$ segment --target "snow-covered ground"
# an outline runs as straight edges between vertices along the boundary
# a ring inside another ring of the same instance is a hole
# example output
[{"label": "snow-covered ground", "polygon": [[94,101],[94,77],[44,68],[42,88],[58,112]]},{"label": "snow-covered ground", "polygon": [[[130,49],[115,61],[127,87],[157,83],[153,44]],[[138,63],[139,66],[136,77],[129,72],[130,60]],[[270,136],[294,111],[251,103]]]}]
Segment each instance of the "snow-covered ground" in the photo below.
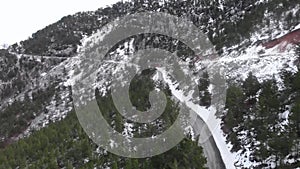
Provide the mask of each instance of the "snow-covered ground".
[{"label": "snow-covered ground", "polygon": [[[293,50],[293,46],[288,46],[286,51],[282,52],[279,46],[269,49],[265,49],[260,45],[252,45],[247,47],[245,51],[241,52],[237,50],[234,50],[225,54],[218,58],[213,60],[203,60],[196,63],[195,62],[196,70],[201,70],[204,68],[210,69],[217,64],[221,66],[227,79],[244,80],[248,75],[251,72],[261,81],[268,79],[274,78],[279,82],[281,82],[280,73],[283,69],[293,72],[297,72],[297,68],[294,63],[296,61],[297,57]],[[163,79],[169,86],[174,96],[179,100],[184,103],[201,117],[206,122],[219,150],[227,169],[236,168],[240,168],[247,167],[251,168],[259,164],[255,162],[251,162],[250,157],[250,147],[248,147],[248,151],[244,152],[240,151],[236,153],[231,153],[230,150],[232,145],[226,143],[226,139],[221,127],[221,120],[215,116],[216,110],[213,106],[206,108],[199,106],[191,101],[191,95],[185,96],[182,91],[177,89],[178,85],[173,83],[166,70],[162,68],[157,68],[162,74]],[[103,92],[107,89],[110,79],[109,75],[111,75],[122,70],[120,65],[130,62],[132,58],[130,58],[125,54],[124,50],[118,49],[113,53],[110,60],[103,64],[99,69],[99,74],[102,80],[99,84],[93,86],[101,86],[100,91],[103,87]],[[80,73],[74,73],[76,68],[72,68],[68,75],[72,77],[64,85],[71,85],[80,77]],[[254,33],[251,38],[252,41],[260,40],[265,38],[263,32],[267,30],[262,29],[262,32]],[[97,41],[97,37],[101,39],[103,35],[99,33],[93,37],[85,39],[92,42],[84,42],[83,44],[93,43]],[[283,35],[274,30],[274,38]],[[78,64],[74,61],[67,64],[71,67]],[[283,112],[282,116],[288,119],[288,112]],[[125,44],[125,47],[132,46],[132,42]],[[213,92],[213,87],[210,85],[210,91]],[[153,78],[159,78],[157,75]]]},{"label": "snow-covered ground", "polygon": [[[185,96],[183,91],[179,90],[178,88],[178,84],[174,83],[168,75],[168,72],[162,68],[157,68],[158,71],[162,73],[163,80],[167,83],[174,97],[175,97],[180,101],[185,104],[199,116],[200,116],[202,120],[206,123],[214,139],[221,154],[223,160],[227,169],[233,169],[235,168],[234,164],[235,160],[235,154],[230,152],[231,145],[227,144],[226,143],[226,139],[221,128],[221,119],[219,119],[215,116],[216,110],[214,107],[207,108],[200,106],[197,104],[193,103],[192,98],[193,100],[192,95]],[[201,138],[201,134],[200,132],[200,136]]]},{"label": "snow-covered ground", "polygon": [[[263,27],[258,31],[253,33],[250,39],[253,44],[249,46],[243,51],[238,50],[238,45],[225,50],[225,53],[220,57],[213,60],[202,60],[195,63],[195,69],[199,71],[205,68],[209,69],[213,67],[217,64],[221,66],[227,79],[244,80],[251,71],[260,81],[268,79],[275,78],[278,82],[282,82],[280,77],[280,73],[283,69],[288,71],[295,72],[298,70],[294,63],[298,59],[293,50],[293,46],[288,46],[286,51],[281,51],[279,46],[269,49],[265,49],[260,45],[254,44],[255,41],[277,38],[287,33],[292,30],[284,30],[282,25],[277,26],[277,23],[272,23],[267,27]],[[178,100],[184,103],[200,117],[207,125],[216,143],[227,169],[240,168],[246,167],[251,168],[259,164],[250,161],[250,147],[246,146],[247,152],[240,151],[236,153],[230,152],[232,145],[226,142],[226,138],[221,128],[221,119],[215,116],[216,110],[214,106],[207,108],[200,106],[192,101],[192,93],[186,95],[178,88],[178,84],[173,82],[168,74],[167,70],[163,68],[156,68],[162,74],[154,76],[154,80],[161,78],[168,84],[173,95]],[[107,28],[104,32],[98,32],[89,37],[85,37],[82,41],[83,45],[78,48],[80,54],[72,58],[69,58],[57,65],[49,71],[41,73],[41,81],[50,83],[49,76],[63,76],[61,72],[65,71],[67,76],[60,85],[63,86],[72,86],[85,73],[79,68],[82,61],[81,51],[84,51],[86,47],[100,41],[109,32],[111,28]],[[106,92],[109,87],[111,80],[111,75],[122,70],[122,65],[130,62],[132,58],[128,58],[128,53],[121,49],[117,49],[112,55],[110,60],[102,63],[98,70],[100,81],[90,82],[95,86],[99,87],[102,94]],[[65,117],[67,112],[71,110],[72,106],[69,98],[69,94],[65,91],[58,94],[62,101],[58,101],[53,98],[51,103],[46,107],[48,114],[43,113],[34,120],[24,135],[32,129],[36,129],[43,127],[51,121],[59,120]],[[288,124],[289,109],[279,115],[284,119],[282,125]],[[132,131],[132,126],[126,122],[124,134],[131,135]],[[125,48],[130,48],[129,53],[133,53],[133,39],[124,45]],[[274,30],[270,35],[266,33],[269,29]],[[213,94],[213,84],[208,90]],[[300,28],[300,24],[292,29],[293,30]],[[39,59],[42,57],[36,56],[32,59]],[[299,11],[299,4],[294,10]],[[228,52],[230,50],[233,52]]]}]

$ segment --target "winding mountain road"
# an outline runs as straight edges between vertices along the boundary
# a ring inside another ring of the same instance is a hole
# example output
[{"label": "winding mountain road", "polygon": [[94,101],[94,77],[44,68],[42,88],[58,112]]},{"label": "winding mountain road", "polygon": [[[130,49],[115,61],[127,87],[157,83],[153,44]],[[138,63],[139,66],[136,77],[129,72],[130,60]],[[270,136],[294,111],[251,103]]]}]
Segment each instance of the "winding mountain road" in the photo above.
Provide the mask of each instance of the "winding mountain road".
[{"label": "winding mountain road", "polygon": [[[193,127],[194,133],[197,137],[198,135],[200,136],[198,142],[199,146],[200,146],[203,148],[204,154],[207,159],[207,167],[210,169],[225,169],[226,167],[222,158],[220,152],[212,135],[209,130],[205,130],[203,133],[202,129],[207,129],[205,122],[198,116],[195,122]],[[202,138],[204,139],[209,138],[208,140],[202,143]],[[201,133],[200,135],[200,131],[202,131]]]},{"label": "winding mountain road", "polygon": [[196,118],[193,126],[194,136],[199,136],[198,144],[203,147],[204,154],[207,159],[207,167],[211,169],[235,169],[234,163],[235,157],[234,159],[234,154],[231,153],[229,149],[220,126],[221,120],[216,117],[215,114],[217,111],[212,107],[208,108],[208,109],[192,102],[190,97],[184,95],[182,91],[177,89],[176,83],[173,82],[168,75],[167,71],[161,68],[156,68],[161,74],[164,81],[168,84],[173,96],[179,101],[187,106],[190,110],[196,114]]}]

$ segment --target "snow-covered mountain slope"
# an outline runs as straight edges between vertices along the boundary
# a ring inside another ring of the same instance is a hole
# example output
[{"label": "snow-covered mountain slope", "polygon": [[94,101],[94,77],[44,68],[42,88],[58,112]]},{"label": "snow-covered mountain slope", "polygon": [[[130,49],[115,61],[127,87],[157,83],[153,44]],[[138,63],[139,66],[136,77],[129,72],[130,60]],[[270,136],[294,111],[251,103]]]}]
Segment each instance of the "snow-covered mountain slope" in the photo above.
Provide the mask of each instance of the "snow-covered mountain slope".
[{"label": "snow-covered mountain slope", "polygon": [[[233,80],[237,81],[245,79],[250,71],[261,81],[275,77],[280,82],[282,81],[279,74],[283,69],[287,71],[296,72],[298,67],[294,64],[298,57],[294,51],[294,49],[291,45],[285,52],[281,52],[278,48],[278,46],[271,49],[265,49],[260,45],[250,45],[245,51],[241,52],[232,48],[229,50],[233,52],[226,52],[218,58],[211,60],[202,60],[195,63],[195,70],[202,70],[204,67],[208,69],[216,64],[221,65],[227,80]],[[43,112],[32,121],[30,126],[26,130],[26,131],[18,137],[22,137],[28,135],[31,131],[45,126],[51,121],[55,121],[65,117],[67,112],[71,110],[71,102],[69,89],[62,86],[71,86],[79,79],[82,72],[78,67],[81,61],[79,56],[75,56],[75,57],[67,59],[56,65],[46,72],[42,73],[38,80],[43,82],[46,84],[51,82],[51,77],[61,76],[60,81],[57,86],[57,88],[62,88],[61,92],[57,92],[53,97],[46,108],[48,113],[47,114]],[[129,62],[128,57],[129,54],[134,52],[132,40],[123,45],[130,49],[129,53],[124,51],[124,49],[119,48],[113,53],[111,53],[110,62],[103,63],[99,69],[98,76],[103,80],[94,83],[95,87],[99,87],[102,94],[105,94],[110,87],[109,87],[111,75],[121,69],[120,63],[124,63]],[[230,149],[231,145],[226,143],[226,140],[222,133],[220,126],[222,120],[215,118],[219,125],[218,129],[211,129],[221,155],[227,168],[234,168],[234,164],[245,167],[255,166],[255,162],[250,162],[249,157],[243,157],[249,152],[230,153]],[[201,109],[213,113],[213,108],[211,107],[207,109],[204,107],[195,108],[196,113],[203,113]],[[84,41],[89,41],[98,40],[98,36],[96,33]],[[173,94],[176,95],[175,87],[172,87],[172,83],[168,83],[171,89],[174,88]],[[257,34],[255,36],[258,40],[264,36],[263,34],[259,38]],[[208,119],[202,115],[204,114],[199,114],[202,119]],[[40,57],[32,57],[32,59],[40,60]],[[165,82],[169,82],[166,78]],[[61,98],[58,101],[57,98]]]},{"label": "snow-covered mountain slope", "polygon": [[[237,82],[246,78],[251,71],[260,81],[275,78],[280,84],[282,80],[279,73],[283,70],[291,72],[298,72],[296,62],[299,56],[294,52],[295,46],[289,46],[283,53],[280,49],[280,45],[270,49],[266,49],[259,45],[253,44],[255,45],[248,46],[247,49],[241,52],[237,49],[232,48],[227,50],[232,52],[226,52],[219,57],[213,60],[202,60],[195,63],[195,67],[193,71],[199,71],[204,69],[202,68],[209,69],[216,65],[221,65],[223,71],[229,81],[233,80]],[[227,167],[228,168],[241,168],[245,167],[252,168],[259,164],[250,160],[249,152],[243,152],[231,153],[230,150],[231,145],[227,143],[221,128],[221,120],[216,117],[215,120],[219,127],[210,129],[215,140],[223,160]],[[132,43],[128,42],[124,45],[130,48],[130,52],[126,52],[121,48],[117,48],[114,53],[111,53],[108,61],[99,65],[103,65],[99,69],[98,75],[102,81],[100,81],[91,86],[100,87],[100,90],[104,96],[111,83],[111,79],[114,74],[122,70],[122,64],[130,62],[129,53],[133,52]],[[70,58],[67,69],[73,76],[64,85],[70,85],[77,81],[81,74],[79,69],[76,69],[76,66],[72,68],[75,63],[79,64],[78,58]],[[208,118],[203,111],[209,113],[215,113],[213,107],[207,108],[199,106],[199,108],[191,103],[191,107],[204,121]],[[172,92],[180,100],[186,97],[181,97],[173,83],[168,81],[167,72],[161,70],[164,74],[164,80],[169,86]],[[89,42],[97,41],[99,36],[96,34],[86,40]],[[262,39],[265,35],[258,36],[256,33],[254,38],[258,40]],[[184,103],[189,100],[187,97]]]},{"label": "snow-covered mountain slope", "polygon": [[[68,30],[71,40],[66,42],[58,36],[63,30],[64,20],[70,19],[69,17],[62,20],[58,26],[60,31],[56,34],[51,31],[47,32],[46,30],[39,33],[32,39],[43,39],[44,34],[48,36],[46,47],[41,44],[40,48],[34,48],[34,44],[40,42],[39,40],[33,41],[25,41],[19,48],[22,53],[26,47],[25,52],[59,55],[63,53],[63,56],[72,56],[74,57],[64,58],[52,56],[44,56],[17,54],[11,51],[10,55],[15,55],[13,58],[1,57],[0,60],[7,67],[1,67],[1,73],[8,77],[13,77],[10,79],[0,78],[2,92],[6,92],[7,87],[20,81],[22,82],[17,93],[16,91],[3,95],[6,97],[1,97],[1,110],[5,110],[7,106],[18,100],[23,102],[28,94],[33,103],[39,102],[32,95],[40,89],[45,89],[43,96],[49,90],[51,94],[47,102],[43,103],[43,108],[35,111],[32,119],[27,121],[27,124],[17,134],[8,136],[17,139],[27,136],[33,131],[44,127],[48,124],[64,118],[68,112],[72,109],[72,97],[70,88],[84,73],[79,67],[82,62],[80,50],[85,50],[85,45],[98,40],[103,36],[100,32],[95,32],[101,25],[113,19],[105,14],[100,14],[90,13],[88,14],[77,14],[84,18],[91,18],[91,24],[83,25],[79,25],[80,29],[72,30]],[[238,83],[246,78],[251,71],[261,82],[265,80],[275,78],[279,85],[279,88],[283,88],[283,81],[280,74],[282,70],[294,73],[298,71],[297,65],[299,57],[295,51],[296,46],[290,45],[283,52],[279,45],[269,49],[264,49],[261,42],[280,37],[300,27],[300,25],[289,24],[293,26],[287,27],[285,23],[286,16],[275,20],[276,13],[265,11],[263,17],[264,22],[259,25],[255,25],[255,31],[249,33],[249,38],[231,47],[224,47],[230,44],[222,46],[223,53],[218,57],[211,60],[198,60],[193,67],[193,71],[197,72],[204,69],[210,69],[216,65],[220,65],[228,83],[233,81]],[[104,62],[99,64],[98,75],[98,79],[91,83],[92,87],[98,88],[103,96],[107,94],[112,82],[112,76],[118,73],[122,72],[122,65],[131,61],[130,55],[136,51],[137,46],[140,42],[133,37],[117,47],[115,50],[108,54],[109,58]],[[221,5],[217,6],[219,12],[222,11],[227,15],[213,16],[212,10],[204,8],[186,8],[192,12],[191,18],[195,20],[202,18],[205,22],[208,18],[208,27],[217,32],[213,33],[210,29],[207,33],[216,44],[219,44],[218,40],[224,33],[227,37],[232,37],[223,32],[230,32],[226,29],[215,29],[215,25],[222,25],[217,21],[232,19],[238,21],[247,16],[247,11],[258,6],[272,1],[270,0],[248,5],[243,3],[239,7],[246,10],[237,12],[238,10],[220,1]],[[250,159],[251,146],[247,147],[247,152],[240,151],[234,153],[230,152],[231,144],[226,142],[225,135],[221,129],[221,119],[216,117],[213,119],[217,124],[218,128],[209,128],[216,143],[218,149],[227,168],[241,168],[245,167],[252,168],[260,164]],[[191,103],[190,106],[205,122],[209,113],[216,113],[215,108],[195,105]],[[173,95],[183,99],[178,93],[181,93],[176,88],[175,84],[171,83],[166,72],[162,69],[165,75],[163,80],[168,84],[171,89]],[[294,19],[299,13],[299,5],[295,5],[292,9],[289,9],[281,15],[285,16],[291,15]],[[128,4],[121,16],[128,11],[136,10]],[[137,9],[150,8],[155,7],[155,3],[143,6]],[[14,73],[12,66],[19,70],[17,75],[9,75],[10,72]],[[176,7],[170,7],[170,13],[178,13]],[[24,59],[29,66],[21,66]],[[5,140],[7,136],[0,136],[0,141]],[[207,13],[211,14],[207,19],[203,16]],[[54,87],[55,91],[48,89],[49,85]],[[181,61],[182,65],[187,66],[189,63]],[[290,115],[286,112],[282,112],[285,117]],[[204,29],[205,26],[198,23],[200,28]],[[213,92],[213,84],[208,91]],[[95,17],[98,22],[92,22]],[[181,101],[187,102],[190,98]],[[88,33],[83,32],[88,28]],[[198,80],[195,75],[193,80]],[[31,69],[31,63],[35,65]],[[128,131],[128,135],[133,134]],[[231,17],[223,18],[228,15]],[[75,47],[78,51],[74,52]],[[75,39],[72,39],[74,33]],[[229,38],[225,41],[231,41]],[[76,41],[74,45],[72,40]],[[164,6],[162,2],[160,6]],[[113,7],[112,11],[116,11]],[[57,60],[53,62],[50,60]]]}]

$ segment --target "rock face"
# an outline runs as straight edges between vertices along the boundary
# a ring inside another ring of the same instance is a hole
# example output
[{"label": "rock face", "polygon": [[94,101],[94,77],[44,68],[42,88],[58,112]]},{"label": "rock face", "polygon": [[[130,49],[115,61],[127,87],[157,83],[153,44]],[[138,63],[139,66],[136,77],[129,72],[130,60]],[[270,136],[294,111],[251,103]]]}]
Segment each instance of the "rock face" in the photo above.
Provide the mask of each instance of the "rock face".
[{"label": "rock face", "polygon": [[295,45],[299,44],[300,42],[300,29],[298,29],[296,30],[291,32],[279,38],[275,39],[261,45],[267,49],[272,48],[278,45],[280,45],[280,51],[285,51],[286,46],[290,44]]}]

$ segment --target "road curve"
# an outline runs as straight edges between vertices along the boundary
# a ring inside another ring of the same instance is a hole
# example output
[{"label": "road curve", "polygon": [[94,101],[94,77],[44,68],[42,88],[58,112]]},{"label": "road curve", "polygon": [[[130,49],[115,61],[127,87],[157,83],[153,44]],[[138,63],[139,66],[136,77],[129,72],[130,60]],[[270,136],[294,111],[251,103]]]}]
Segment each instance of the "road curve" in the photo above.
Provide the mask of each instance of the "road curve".
[{"label": "road curve", "polygon": [[[222,158],[219,150],[212,135],[207,127],[205,127],[206,125],[202,119],[198,116],[193,126],[193,128],[195,136],[200,136],[199,139],[198,143],[203,149],[204,154],[207,159],[207,164],[206,166],[210,169],[224,169],[226,168]],[[208,138],[209,136],[209,139],[203,143],[199,140],[203,139],[201,140]],[[204,133],[203,131],[204,128]],[[201,130],[201,135],[200,133]]]}]

